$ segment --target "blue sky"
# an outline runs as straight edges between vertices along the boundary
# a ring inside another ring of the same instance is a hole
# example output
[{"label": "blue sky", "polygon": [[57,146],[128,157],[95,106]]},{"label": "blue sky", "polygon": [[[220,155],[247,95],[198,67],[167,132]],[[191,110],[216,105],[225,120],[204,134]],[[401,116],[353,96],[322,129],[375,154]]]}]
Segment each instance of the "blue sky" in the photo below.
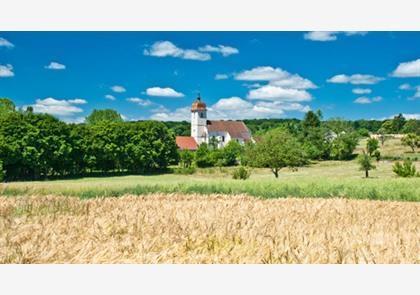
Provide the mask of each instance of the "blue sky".
[{"label": "blue sky", "polygon": [[209,107],[208,117],[215,119],[275,118],[301,117],[309,109],[322,109],[325,118],[338,117],[353,119],[385,118],[401,112],[409,117],[420,117],[420,32],[138,32],[0,32],[0,97],[9,97],[20,107],[31,105],[38,112],[50,113],[68,122],[79,122],[94,109],[110,108],[118,110],[127,120],[147,119],[168,120],[190,119],[189,107],[199,91]]}]

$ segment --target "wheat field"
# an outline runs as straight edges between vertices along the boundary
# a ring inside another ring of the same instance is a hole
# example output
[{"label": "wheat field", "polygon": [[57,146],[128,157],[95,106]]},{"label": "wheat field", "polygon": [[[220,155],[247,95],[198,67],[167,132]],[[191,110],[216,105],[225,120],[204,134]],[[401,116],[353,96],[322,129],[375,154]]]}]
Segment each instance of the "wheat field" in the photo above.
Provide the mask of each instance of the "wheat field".
[{"label": "wheat field", "polygon": [[260,199],[247,196],[153,194],[146,196],[126,196],[119,198],[100,198],[84,200],[78,198],[48,196],[0,197],[0,263],[420,263],[420,203],[337,199]]}]

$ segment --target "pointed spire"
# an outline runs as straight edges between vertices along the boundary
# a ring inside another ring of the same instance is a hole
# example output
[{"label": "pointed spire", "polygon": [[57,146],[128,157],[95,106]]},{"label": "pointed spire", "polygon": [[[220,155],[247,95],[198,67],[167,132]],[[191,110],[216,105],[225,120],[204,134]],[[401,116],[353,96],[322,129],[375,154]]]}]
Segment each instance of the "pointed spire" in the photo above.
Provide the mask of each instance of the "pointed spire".
[{"label": "pointed spire", "polygon": [[197,100],[200,101],[201,101],[201,96],[199,91],[198,93]]}]

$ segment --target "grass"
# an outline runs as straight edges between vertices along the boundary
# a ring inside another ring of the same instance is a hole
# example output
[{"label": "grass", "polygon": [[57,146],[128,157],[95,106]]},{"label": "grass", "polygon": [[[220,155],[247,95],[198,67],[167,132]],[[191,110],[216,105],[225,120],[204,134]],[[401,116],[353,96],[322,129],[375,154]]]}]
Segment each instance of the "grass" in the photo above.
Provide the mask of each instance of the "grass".
[{"label": "grass", "polygon": [[419,247],[420,203],[333,199],[260,199],[247,196],[160,194],[145,196],[124,196],[120,198],[99,198],[84,200],[76,198],[48,196],[0,197],[0,263],[416,263],[420,262]]},{"label": "grass", "polygon": [[[128,194],[141,195],[153,193],[213,194],[246,194],[252,196],[264,198],[304,197],[318,197],[325,198],[342,197],[356,199],[387,200],[420,201],[420,178],[398,178],[392,173],[392,161],[382,161],[376,164],[378,168],[370,172],[371,178],[364,179],[356,161],[325,161],[301,168],[296,173],[286,169],[281,171],[279,179],[275,179],[268,169],[254,169],[253,173],[248,180],[233,180],[231,176],[231,169],[226,168],[221,170],[217,168],[200,170],[193,175],[164,174],[160,175],[83,178],[79,179],[30,182],[20,182],[1,184],[0,189],[0,195],[8,196],[29,195],[43,195],[76,196],[82,198],[105,197],[116,197]],[[416,167],[420,170],[420,165],[418,161]]]},{"label": "grass", "polygon": [[[418,148],[414,154],[411,149],[411,148],[407,146],[403,146],[400,139],[391,138],[386,140],[383,146],[380,145],[379,149],[381,153],[381,157],[384,159],[396,160],[411,159],[415,161],[420,161],[420,153]],[[357,153],[360,153],[366,146],[367,139],[362,139],[359,144],[356,150]]]}]

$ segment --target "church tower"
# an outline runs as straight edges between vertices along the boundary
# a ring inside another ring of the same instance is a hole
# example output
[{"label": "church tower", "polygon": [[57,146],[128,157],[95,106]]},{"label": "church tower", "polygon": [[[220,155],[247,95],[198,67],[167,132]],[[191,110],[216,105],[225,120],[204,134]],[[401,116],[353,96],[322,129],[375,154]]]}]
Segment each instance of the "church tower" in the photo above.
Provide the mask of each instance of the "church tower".
[{"label": "church tower", "polygon": [[207,141],[207,113],[206,104],[201,101],[200,93],[194,102],[193,102],[191,110],[191,136],[196,140],[197,144],[200,144]]}]

